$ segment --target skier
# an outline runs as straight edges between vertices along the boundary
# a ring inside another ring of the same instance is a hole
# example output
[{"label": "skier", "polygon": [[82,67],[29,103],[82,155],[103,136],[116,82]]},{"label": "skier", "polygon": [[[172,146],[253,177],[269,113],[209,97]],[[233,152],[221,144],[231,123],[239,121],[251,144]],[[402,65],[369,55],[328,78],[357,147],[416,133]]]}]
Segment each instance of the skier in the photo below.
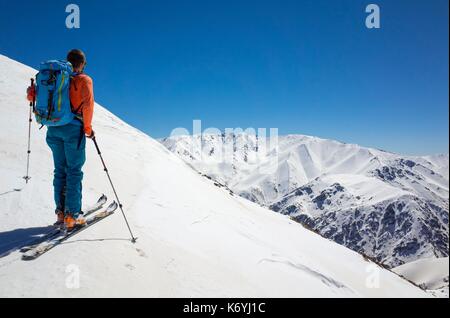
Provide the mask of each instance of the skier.
[{"label": "skier", "polygon": [[[86,137],[91,139],[95,136],[91,125],[94,107],[93,80],[87,75],[83,73],[86,66],[86,58],[84,53],[78,49],[72,49],[67,56],[67,61],[71,63],[73,70],[70,82],[70,102],[72,111],[75,115],[75,118],[67,124],[62,126],[49,126],[47,132],[46,141],[52,152],[54,163],[54,176],[53,183],[56,208],[55,212],[57,219],[55,225],[64,226],[67,231],[72,231],[74,228],[86,225],[86,221],[81,212],[82,192],[82,183],[83,175],[82,168],[85,162],[85,153]],[[27,88],[27,99],[31,102],[35,100],[36,96],[36,87],[33,85]]]}]

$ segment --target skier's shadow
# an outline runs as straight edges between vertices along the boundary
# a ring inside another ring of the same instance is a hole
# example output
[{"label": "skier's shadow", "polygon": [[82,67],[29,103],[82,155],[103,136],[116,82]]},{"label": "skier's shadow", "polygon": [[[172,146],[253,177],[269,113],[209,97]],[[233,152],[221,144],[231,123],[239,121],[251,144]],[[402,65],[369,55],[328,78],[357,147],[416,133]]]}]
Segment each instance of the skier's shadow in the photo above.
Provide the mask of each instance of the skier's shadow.
[{"label": "skier's shadow", "polygon": [[7,256],[12,253],[28,245],[32,242],[39,239],[42,236],[50,232],[53,226],[46,226],[43,227],[22,228],[4,232],[0,232],[0,258]]}]

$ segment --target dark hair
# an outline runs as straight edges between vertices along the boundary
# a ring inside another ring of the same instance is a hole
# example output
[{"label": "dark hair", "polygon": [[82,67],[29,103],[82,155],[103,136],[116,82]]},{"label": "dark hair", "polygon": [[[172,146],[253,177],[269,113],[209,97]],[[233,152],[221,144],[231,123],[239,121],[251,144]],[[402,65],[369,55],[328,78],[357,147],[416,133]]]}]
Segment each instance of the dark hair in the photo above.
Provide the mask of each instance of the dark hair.
[{"label": "dark hair", "polygon": [[86,62],[86,58],[84,53],[81,50],[77,49],[72,49],[67,55],[67,61],[69,61],[72,65],[74,69],[79,68],[81,65],[82,64]]}]

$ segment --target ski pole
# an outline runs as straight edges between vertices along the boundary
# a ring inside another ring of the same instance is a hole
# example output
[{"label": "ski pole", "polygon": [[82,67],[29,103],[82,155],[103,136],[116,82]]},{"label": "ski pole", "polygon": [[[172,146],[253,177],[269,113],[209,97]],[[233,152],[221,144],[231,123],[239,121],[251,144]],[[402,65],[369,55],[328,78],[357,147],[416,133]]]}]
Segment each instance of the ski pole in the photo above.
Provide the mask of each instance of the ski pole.
[{"label": "ski pole", "polygon": [[124,218],[126,224],[131,236],[131,242],[134,243],[136,242],[137,238],[135,238],[132,232],[129,224],[125,214],[121,203],[118,197],[117,193],[113,184],[101,153],[97,143],[96,140],[95,135],[92,139],[96,148],[98,154],[101,160],[104,170],[106,173],[112,188],[118,204]]},{"label": "ski pole", "polygon": [[[29,175],[29,167],[30,155],[31,151],[30,148],[31,130],[32,116],[32,112],[34,109],[35,102],[35,98],[34,96],[33,101],[30,101],[29,107],[30,105],[29,118],[28,137],[27,159],[27,167],[26,176],[22,177],[25,179],[26,183],[26,185],[31,178]],[[31,87],[35,86],[34,85],[34,80],[32,77],[31,82]]]}]

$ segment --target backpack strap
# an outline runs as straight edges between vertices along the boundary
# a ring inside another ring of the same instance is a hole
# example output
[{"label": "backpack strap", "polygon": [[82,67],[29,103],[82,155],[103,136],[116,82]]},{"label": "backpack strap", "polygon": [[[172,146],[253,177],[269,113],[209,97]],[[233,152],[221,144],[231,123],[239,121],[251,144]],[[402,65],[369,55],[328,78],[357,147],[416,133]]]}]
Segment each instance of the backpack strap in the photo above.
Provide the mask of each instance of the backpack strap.
[{"label": "backpack strap", "polygon": [[50,90],[49,92],[48,99],[48,103],[47,110],[48,108],[47,116],[47,120],[49,120],[51,116],[51,114],[53,110],[53,92],[54,94],[53,90]]},{"label": "backpack strap", "polygon": [[[75,116],[75,118],[79,120],[83,123],[83,119],[81,110],[83,105],[83,101],[76,109],[74,106],[71,101],[71,106],[72,112]],[[71,80],[78,76],[82,74],[83,73],[75,72],[71,74]],[[74,81],[73,84],[75,88],[76,91],[77,89],[76,84]]]},{"label": "backpack strap", "polygon": [[[71,108],[73,111],[74,116],[75,114],[75,119],[79,120],[81,122],[80,133],[78,140],[77,149],[78,150],[80,146],[82,141],[85,137],[84,130],[84,125],[83,123],[82,110],[80,114],[80,111],[84,103],[83,101],[75,110],[75,108],[71,102]],[[71,76],[71,80],[80,75],[82,73],[77,72],[73,72]],[[76,91],[77,89],[76,84],[74,81],[73,84],[75,88]]]},{"label": "backpack strap", "polygon": [[[53,112],[53,101],[54,89],[50,89],[49,92],[47,107],[48,112],[47,113],[47,119],[48,121],[51,117],[51,113]],[[47,81],[47,85],[52,85],[56,87],[56,80],[55,71],[53,70],[49,70],[49,78]]]},{"label": "backpack strap", "polygon": [[83,139],[84,137],[85,139],[84,129],[83,122],[82,125],[80,127],[80,133],[77,146],[77,150],[79,150],[81,143]]},{"label": "backpack strap", "polygon": [[80,114],[80,111],[81,109],[84,103],[85,102],[82,102],[75,111],[74,114],[78,117],[77,115],[80,115],[81,117],[81,121],[82,119],[82,110]]}]

